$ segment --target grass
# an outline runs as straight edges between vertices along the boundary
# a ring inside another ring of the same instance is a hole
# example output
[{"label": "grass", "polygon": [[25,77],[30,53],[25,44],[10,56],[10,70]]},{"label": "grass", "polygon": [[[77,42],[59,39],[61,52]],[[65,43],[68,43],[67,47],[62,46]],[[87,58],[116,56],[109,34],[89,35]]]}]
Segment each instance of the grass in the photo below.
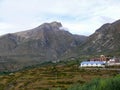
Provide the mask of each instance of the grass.
[{"label": "grass", "polygon": [[68,88],[67,90],[120,90],[120,75],[117,75],[117,76],[110,78],[102,79],[98,78],[94,79],[91,81],[83,85],[77,84],[75,84]]},{"label": "grass", "polygon": [[70,64],[64,65],[60,64],[54,65],[41,66],[41,67],[27,69],[7,75],[1,75],[0,78],[0,90],[8,89],[9,87],[9,90],[62,90],[60,89],[65,90],[71,86],[72,85],[78,83],[82,85],[86,83],[95,78],[109,78],[117,75],[118,73],[118,71],[98,70],[87,70],[78,68],[78,65],[69,63]]}]

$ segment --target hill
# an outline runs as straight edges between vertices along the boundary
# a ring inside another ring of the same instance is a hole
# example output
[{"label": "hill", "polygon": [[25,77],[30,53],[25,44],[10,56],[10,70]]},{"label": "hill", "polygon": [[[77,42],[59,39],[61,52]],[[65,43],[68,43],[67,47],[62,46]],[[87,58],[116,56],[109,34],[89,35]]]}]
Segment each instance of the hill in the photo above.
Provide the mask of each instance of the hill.
[{"label": "hill", "polygon": [[103,53],[107,54],[112,53],[114,55],[120,55],[120,20],[117,21],[112,23],[110,23],[104,24],[104,25],[99,28],[99,29],[94,32],[96,33],[94,33],[88,37],[84,44],[81,45],[82,49],[81,47],[81,51],[87,54]]},{"label": "hill", "polygon": [[63,60],[67,58],[75,57],[78,55],[77,50],[78,52],[77,47],[82,43],[83,43],[86,38],[85,36],[74,35],[69,32],[65,30],[61,23],[57,22],[52,22],[50,23],[45,23],[33,29],[25,31],[4,35],[0,37],[0,63],[1,67],[0,70],[16,69],[26,66],[34,65],[37,64],[50,61],[56,61]]},{"label": "hill", "polygon": [[76,35],[72,34],[66,30],[65,29],[60,22],[57,22],[45,23],[37,27],[30,30],[14,33],[7,34],[2,36],[0,36],[0,71],[9,70],[17,70],[24,67],[38,64],[51,61],[52,62],[57,62],[61,60],[65,60],[69,59],[69,60],[78,58],[79,57],[82,55],[91,55],[102,54],[115,56],[119,56],[120,54],[120,20],[117,21],[112,23],[109,23],[105,24],[95,31],[95,33],[94,33],[88,37],[80,35]]},{"label": "hill", "polygon": [[[50,64],[43,66],[26,70],[23,70],[18,72],[12,73],[5,75],[0,75],[0,90],[60,90],[67,90],[71,85],[75,85],[78,84],[83,85],[88,82],[95,78],[109,78],[115,76],[119,73],[119,71],[109,70],[100,70],[99,68],[97,69],[87,69],[77,68],[79,67],[75,64],[72,65],[67,63],[72,63],[71,62],[71,61],[67,62],[63,66],[63,63],[55,64]],[[69,89],[72,90],[74,90],[73,88]],[[77,88],[80,87],[80,86],[75,87]],[[80,90],[78,89],[74,89],[76,90]],[[90,89],[86,89],[84,90],[88,90]],[[117,85],[119,86],[118,83]],[[92,83],[91,85],[93,85]]]}]

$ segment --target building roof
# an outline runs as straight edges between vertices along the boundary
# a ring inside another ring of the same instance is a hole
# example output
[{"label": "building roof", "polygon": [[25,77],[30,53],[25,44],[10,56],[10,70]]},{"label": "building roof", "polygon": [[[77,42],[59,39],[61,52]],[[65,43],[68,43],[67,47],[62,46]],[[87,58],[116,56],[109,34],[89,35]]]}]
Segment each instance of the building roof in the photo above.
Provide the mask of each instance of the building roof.
[{"label": "building roof", "polygon": [[104,62],[100,61],[85,61],[81,62],[81,64],[104,64]]}]

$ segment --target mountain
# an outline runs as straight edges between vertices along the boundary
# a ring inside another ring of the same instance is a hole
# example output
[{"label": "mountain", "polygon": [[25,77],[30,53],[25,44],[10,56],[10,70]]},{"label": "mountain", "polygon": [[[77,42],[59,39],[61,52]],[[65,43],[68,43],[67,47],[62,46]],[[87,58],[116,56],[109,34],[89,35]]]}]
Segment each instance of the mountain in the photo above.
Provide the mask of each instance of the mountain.
[{"label": "mountain", "polygon": [[81,55],[81,54],[85,55],[96,54],[103,54],[120,55],[120,20],[117,21],[112,23],[109,23],[105,24],[95,31],[95,33],[94,33],[88,37],[80,35],[74,35],[69,32],[66,30],[65,29],[60,22],[57,22],[45,23],[37,27],[30,30],[15,33],[11,33],[1,36],[0,37],[0,71],[5,70],[14,70],[19,69],[23,67],[34,65],[42,63],[51,61],[54,62],[67,59],[72,59],[77,57]]},{"label": "mountain", "polygon": [[94,33],[88,37],[84,44],[81,45],[81,51],[88,54],[95,53],[110,53],[108,54],[113,53],[111,54],[119,53],[120,55],[119,51],[120,53],[120,20],[117,21],[112,23],[109,23],[105,24],[95,31],[95,33]]},{"label": "mountain", "polygon": [[65,30],[61,23],[57,22],[52,22],[50,23],[45,23],[33,29],[25,31],[14,33],[7,34],[0,37],[0,64],[2,69],[11,69],[20,68],[26,66],[33,65],[41,63],[48,61],[55,61],[62,60],[67,58],[76,57],[78,53],[77,52],[77,47],[86,40],[86,37],[84,36],[74,35]]}]

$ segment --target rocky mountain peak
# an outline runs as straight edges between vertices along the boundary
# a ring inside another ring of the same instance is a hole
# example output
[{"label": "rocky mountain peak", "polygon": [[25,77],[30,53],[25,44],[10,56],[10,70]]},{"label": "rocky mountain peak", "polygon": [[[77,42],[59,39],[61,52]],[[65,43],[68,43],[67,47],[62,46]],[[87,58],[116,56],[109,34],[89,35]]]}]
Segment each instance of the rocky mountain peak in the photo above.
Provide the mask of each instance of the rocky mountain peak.
[{"label": "rocky mountain peak", "polygon": [[42,29],[47,30],[59,30],[60,27],[62,27],[62,24],[59,22],[54,21],[54,22],[49,23],[45,23],[35,28],[35,29],[40,30]]},{"label": "rocky mountain peak", "polygon": [[104,33],[104,31],[109,30],[107,29],[111,27],[111,24],[109,23],[107,23],[105,24],[98,29],[97,28],[96,33]]},{"label": "rocky mountain peak", "polygon": [[91,52],[93,53],[98,52],[98,53],[102,52],[100,53],[105,52],[103,53],[107,52],[106,53],[110,52],[114,53],[112,52],[118,52],[120,48],[120,40],[119,42],[120,36],[120,20],[117,21],[112,23],[103,24],[105,25],[101,26],[97,31],[96,29],[96,32],[92,34],[92,35],[88,37],[88,40],[84,43],[84,47],[83,51],[86,51],[90,53]]},{"label": "rocky mountain peak", "polygon": [[104,32],[108,31],[106,32],[117,31],[115,30],[120,31],[120,20],[118,20],[112,23],[107,23],[103,25],[98,29],[97,28],[96,33],[106,33]]},{"label": "rocky mountain peak", "polygon": [[54,27],[62,27],[62,24],[59,22],[53,21],[55,22],[51,22],[51,25]]},{"label": "rocky mountain peak", "polygon": [[[77,51],[77,47],[86,39],[86,37],[77,35],[77,36],[72,34],[64,29],[61,23],[55,21],[50,23],[45,23],[35,28],[25,31],[15,33],[11,34],[8,34],[0,37],[0,56],[3,57],[7,57],[6,61],[11,65],[11,62],[15,62],[16,64],[20,65],[20,67],[28,65],[32,65],[37,64],[48,61],[63,60],[67,58],[74,57],[78,55]],[[6,66],[8,69],[10,68]]]},{"label": "rocky mountain peak", "polygon": [[59,22],[54,21],[54,22],[49,23],[45,23],[37,27],[30,30],[19,32],[14,34],[16,35],[26,39],[31,38],[37,39],[42,37],[43,39],[44,34],[48,32],[48,31],[52,32],[55,31],[59,31],[60,29],[58,28],[62,27],[62,24]]}]

